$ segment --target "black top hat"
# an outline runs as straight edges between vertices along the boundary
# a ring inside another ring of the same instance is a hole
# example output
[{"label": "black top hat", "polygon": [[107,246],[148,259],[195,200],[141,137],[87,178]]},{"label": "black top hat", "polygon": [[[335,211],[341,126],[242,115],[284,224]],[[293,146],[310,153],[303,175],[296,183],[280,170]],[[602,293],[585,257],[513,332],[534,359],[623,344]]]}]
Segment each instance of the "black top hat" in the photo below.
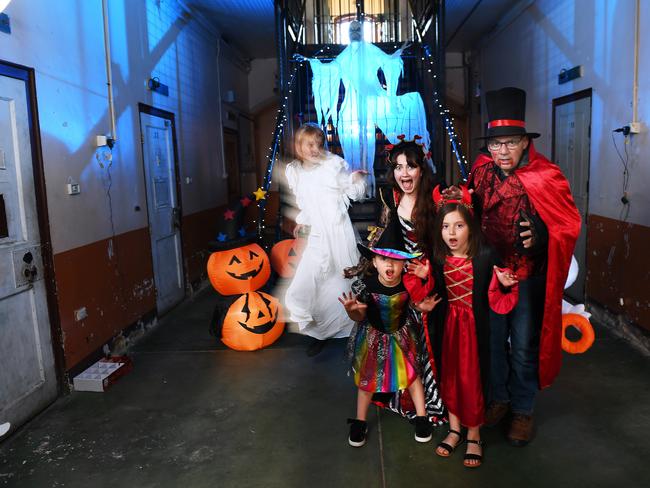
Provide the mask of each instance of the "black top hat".
[{"label": "black top hat", "polygon": [[530,138],[536,138],[541,135],[537,133],[526,132],[525,123],[526,93],[524,90],[513,87],[507,87],[499,90],[490,91],[486,92],[486,103],[489,122],[488,122],[486,135],[476,139],[487,139],[495,137],[514,135],[526,135]]},{"label": "black top hat", "polygon": [[398,260],[406,260],[415,259],[423,254],[419,252],[413,253],[409,253],[406,249],[403,236],[400,228],[397,222],[398,220],[397,215],[393,214],[387,226],[381,231],[381,235],[374,243],[369,246],[365,246],[360,243],[356,245],[363,256],[370,260],[376,255],[380,255],[386,257]]}]

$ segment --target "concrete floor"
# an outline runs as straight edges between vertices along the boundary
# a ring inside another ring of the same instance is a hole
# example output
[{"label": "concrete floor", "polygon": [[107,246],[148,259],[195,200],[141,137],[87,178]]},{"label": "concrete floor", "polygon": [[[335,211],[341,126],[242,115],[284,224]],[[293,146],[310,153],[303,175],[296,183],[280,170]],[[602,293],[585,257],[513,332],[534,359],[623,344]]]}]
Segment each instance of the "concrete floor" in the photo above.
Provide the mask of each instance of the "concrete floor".
[{"label": "concrete floor", "polygon": [[[206,289],[162,319],[161,324],[132,351],[134,369],[105,393],[76,392],[64,397],[0,445],[0,486],[31,487],[339,487],[573,487],[650,487],[650,387],[650,360],[597,327],[597,342],[584,356],[565,356],[563,371],[553,387],[540,394],[537,411],[538,433],[533,443],[525,448],[511,448],[505,441],[499,428],[483,430],[486,443],[484,466],[472,472],[462,466],[462,450],[446,460],[434,455],[435,443],[415,443],[411,425],[389,412],[371,412],[368,444],[359,450],[348,446],[346,418],[354,414],[355,390],[343,359],[344,340],[331,342],[317,358],[308,358],[304,351],[307,339],[290,333],[268,349],[248,354],[227,350],[207,334],[215,299],[213,291]],[[433,440],[438,442],[445,432],[440,427]]]}]

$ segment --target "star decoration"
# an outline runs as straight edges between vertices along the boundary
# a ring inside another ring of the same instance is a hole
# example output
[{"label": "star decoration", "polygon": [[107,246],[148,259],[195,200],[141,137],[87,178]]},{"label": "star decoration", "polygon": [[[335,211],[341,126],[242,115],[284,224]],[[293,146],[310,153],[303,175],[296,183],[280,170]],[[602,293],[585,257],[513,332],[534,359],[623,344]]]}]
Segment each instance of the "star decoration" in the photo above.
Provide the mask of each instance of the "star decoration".
[{"label": "star decoration", "polygon": [[246,196],[240,200],[241,203],[243,207],[247,207],[252,201],[248,196]]},{"label": "star decoration", "polygon": [[229,209],[224,212],[224,219],[227,220],[233,220],[235,215],[235,213],[233,210]]},{"label": "star decoration", "polygon": [[267,192],[261,189],[263,188],[259,187],[255,192],[253,192],[257,201],[265,199],[266,194]]},{"label": "star decoration", "polygon": [[227,236],[223,233],[220,232],[218,235],[217,240],[220,242],[225,242],[227,240]]},{"label": "star decoration", "polygon": [[238,232],[242,237],[246,236],[246,231],[244,227],[241,227]]}]

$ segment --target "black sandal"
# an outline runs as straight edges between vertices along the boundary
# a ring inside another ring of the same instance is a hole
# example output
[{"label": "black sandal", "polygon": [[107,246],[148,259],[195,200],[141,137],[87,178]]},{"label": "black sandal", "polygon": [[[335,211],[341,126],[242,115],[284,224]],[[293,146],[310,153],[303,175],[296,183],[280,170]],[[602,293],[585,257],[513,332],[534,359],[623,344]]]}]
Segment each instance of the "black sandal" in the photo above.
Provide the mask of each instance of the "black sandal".
[{"label": "black sandal", "polygon": [[[457,447],[463,443],[464,439],[460,432],[453,429],[449,429],[446,438],[450,434],[454,434],[458,436],[459,440],[454,447],[449,444],[444,442],[440,442],[437,446],[436,450],[436,454],[441,457],[449,457],[454,452]],[[447,454],[442,454],[438,451],[439,447],[447,451]]]},{"label": "black sandal", "polygon": [[[466,453],[464,457],[464,461],[463,463],[465,467],[470,468],[475,468],[480,467],[482,463],[483,455],[481,454]],[[481,447],[481,451],[483,451],[483,447],[484,445],[483,441],[479,440],[474,440],[468,439],[465,441],[469,444],[476,444]],[[467,461],[478,461],[478,463],[468,464]]]}]

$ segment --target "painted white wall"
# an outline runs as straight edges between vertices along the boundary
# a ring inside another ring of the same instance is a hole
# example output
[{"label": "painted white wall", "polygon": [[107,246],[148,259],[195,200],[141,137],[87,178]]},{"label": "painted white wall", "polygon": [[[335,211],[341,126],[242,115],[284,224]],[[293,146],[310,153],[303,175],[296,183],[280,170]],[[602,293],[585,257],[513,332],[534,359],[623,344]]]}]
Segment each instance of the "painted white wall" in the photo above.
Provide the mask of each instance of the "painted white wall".
[{"label": "painted white wall", "polygon": [[233,130],[238,131],[239,127],[238,119],[240,114],[248,114],[249,106],[249,100],[248,79],[250,68],[249,63],[239,62],[237,56],[237,51],[230,47],[222,41],[219,55],[220,65],[221,87],[223,110],[223,122],[224,126]]},{"label": "painted white wall", "polygon": [[454,101],[461,106],[465,104],[466,92],[465,69],[463,66],[463,53],[457,52],[448,52],[445,56],[446,67],[445,72],[446,96]]},{"label": "painted white wall", "polygon": [[251,69],[248,80],[249,96],[249,110],[252,114],[259,108],[263,107],[272,101],[277,100],[278,95],[274,90],[276,86],[277,67],[277,58],[267,58],[265,59],[254,59],[251,63]]},{"label": "painted white wall", "polygon": [[[483,92],[506,86],[516,86],[527,90],[527,129],[543,134],[536,142],[536,147],[550,159],[552,130],[552,100],[588,88],[593,88],[592,116],[589,213],[620,220],[622,208],[623,168],[612,141],[612,130],[632,121],[635,1],[537,0],[504,29],[482,43],[480,47]],[[648,126],[650,122],[650,40],[644,27],[650,24],[650,3],[641,1],[641,29],[639,54],[639,119],[645,124],[646,132],[632,137],[627,147],[629,155],[630,184],[628,192],[631,203],[628,222],[650,226],[650,194],[647,190],[650,175]],[[558,84],[558,72],[578,65],[583,65],[583,77],[563,85]],[[615,135],[622,153],[623,143],[621,135]]]},{"label": "painted white wall", "polygon": [[[221,133],[218,108],[216,38],[202,23],[188,16],[175,0],[109,0],[112,65],[118,141],[113,151],[111,170],[107,171],[106,149],[95,149],[94,143],[96,134],[108,134],[110,129],[107,97],[101,0],[23,0],[12,2],[5,12],[11,17],[12,35],[1,34],[0,59],[35,68],[42,144],[53,249],[57,253],[109,237],[111,233],[111,215],[116,234],[148,226],[139,130],[138,101],[175,113],[183,211],[187,215],[225,203],[225,182],[222,178]],[[169,87],[169,97],[146,90],[146,80],[156,76]],[[64,190],[69,177],[81,184],[81,195],[68,196]],[[106,192],[111,180],[112,206]]]}]

